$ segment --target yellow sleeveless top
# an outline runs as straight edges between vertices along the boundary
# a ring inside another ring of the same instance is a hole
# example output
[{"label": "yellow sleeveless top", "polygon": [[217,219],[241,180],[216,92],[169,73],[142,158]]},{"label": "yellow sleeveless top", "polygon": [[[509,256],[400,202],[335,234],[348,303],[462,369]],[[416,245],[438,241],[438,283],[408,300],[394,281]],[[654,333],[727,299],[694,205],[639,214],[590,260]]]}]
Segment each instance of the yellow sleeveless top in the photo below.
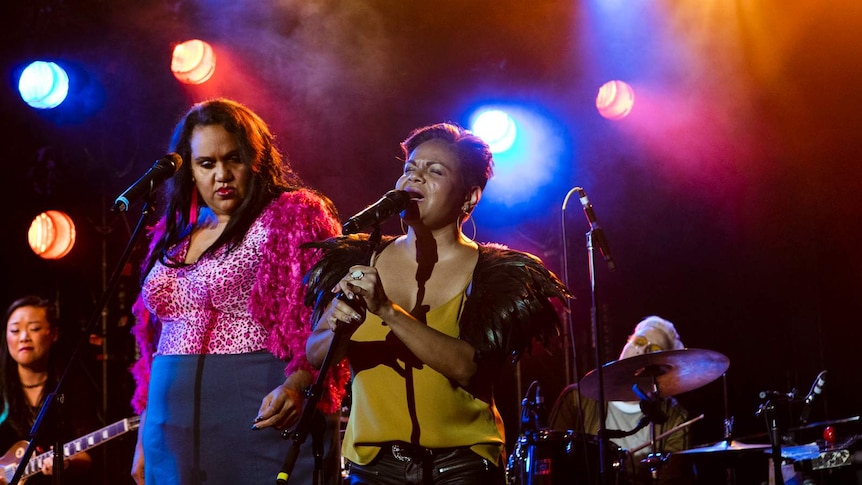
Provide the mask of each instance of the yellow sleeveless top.
[{"label": "yellow sleeveless top", "polygon": [[[343,456],[352,462],[365,465],[372,461],[386,442],[401,441],[428,448],[443,448],[467,446],[499,467],[504,447],[504,428],[502,420],[493,402],[484,402],[428,366],[420,363],[395,336],[379,317],[369,313],[366,320],[352,336],[348,348],[348,356],[353,377],[352,390],[352,404],[342,447]],[[449,336],[459,337],[458,322],[467,293],[466,288],[448,302],[428,312],[426,318],[428,325]]]}]

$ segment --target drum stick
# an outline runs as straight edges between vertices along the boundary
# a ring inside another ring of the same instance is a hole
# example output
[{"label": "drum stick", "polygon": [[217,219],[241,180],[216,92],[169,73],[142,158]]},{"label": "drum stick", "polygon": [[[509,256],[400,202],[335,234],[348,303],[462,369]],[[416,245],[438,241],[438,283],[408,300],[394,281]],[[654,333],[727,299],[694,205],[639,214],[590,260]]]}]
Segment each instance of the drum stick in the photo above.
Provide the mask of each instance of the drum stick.
[{"label": "drum stick", "polygon": [[[656,437],[654,441],[658,441],[676,432],[681,429],[690,425],[704,418],[704,414],[702,414],[690,420],[680,424]],[[635,448],[627,451],[632,455],[644,448],[650,445],[653,441],[649,441]]]}]

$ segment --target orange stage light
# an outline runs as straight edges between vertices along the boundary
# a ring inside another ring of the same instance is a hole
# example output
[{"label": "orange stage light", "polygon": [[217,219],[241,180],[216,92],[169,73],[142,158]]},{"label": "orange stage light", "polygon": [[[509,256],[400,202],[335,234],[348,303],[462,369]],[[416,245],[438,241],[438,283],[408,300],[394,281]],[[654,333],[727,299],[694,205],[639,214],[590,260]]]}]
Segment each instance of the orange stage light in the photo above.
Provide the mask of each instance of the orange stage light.
[{"label": "orange stage light", "polygon": [[44,259],[59,259],[67,255],[74,245],[76,237],[75,226],[70,216],[60,211],[50,210],[38,215],[33,221],[28,232],[28,239],[31,249],[39,256]]},{"label": "orange stage light", "polygon": [[187,84],[202,84],[211,78],[215,70],[215,64],[216,60],[214,52],[211,46],[207,42],[195,39],[183,42],[175,46],[172,56],[171,69],[174,76],[181,82]]},{"label": "orange stage light", "polygon": [[624,118],[631,112],[634,102],[634,93],[632,88],[625,82],[617,80],[607,82],[600,87],[596,100],[596,105],[597,109],[602,116],[608,119],[617,120]]}]

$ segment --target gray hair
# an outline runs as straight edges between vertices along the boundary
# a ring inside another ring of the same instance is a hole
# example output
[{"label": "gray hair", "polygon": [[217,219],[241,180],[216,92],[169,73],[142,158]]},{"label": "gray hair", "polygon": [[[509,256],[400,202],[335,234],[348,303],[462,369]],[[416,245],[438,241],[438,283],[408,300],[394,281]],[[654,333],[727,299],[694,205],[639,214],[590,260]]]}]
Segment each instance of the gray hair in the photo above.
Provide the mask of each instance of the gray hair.
[{"label": "gray hair", "polygon": [[673,323],[658,316],[653,315],[645,318],[638,323],[633,332],[632,335],[640,334],[650,328],[658,330],[664,334],[667,340],[671,345],[668,350],[677,350],[685,348]]}]

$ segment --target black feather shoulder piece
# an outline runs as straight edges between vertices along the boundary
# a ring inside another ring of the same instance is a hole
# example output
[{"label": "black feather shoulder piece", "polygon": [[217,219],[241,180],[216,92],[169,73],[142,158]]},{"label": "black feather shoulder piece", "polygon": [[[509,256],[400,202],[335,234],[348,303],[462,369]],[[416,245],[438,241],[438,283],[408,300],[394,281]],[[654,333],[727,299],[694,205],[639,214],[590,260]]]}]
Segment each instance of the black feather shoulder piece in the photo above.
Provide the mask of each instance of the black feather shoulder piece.
[{"label": "black feather shoulder piece", "polygon": [[[316,323],[325,308],[335,295],[330,291],[347,272],[352,265],[368,265],[372,249],[368,234],[359,233],[347,236],[341,236],[320,241],[303,244],[302,248],[314,248],[322,251],[322,257],[306,274],[303,279],[306,290],[304,304],[313,308],[312,317],[312,322]],[[390,242],[395,237],[383,237],[378,250]]]},{"label": "black feather shoulder piece", "polygon": [[480,256],[472,281],[470,293],[461,316],[461,338],[469,342],[478,350],[480,359],[492,358],[501,360],[507,357],[513,362],[517,361],[535,338],[547,347],[551,338],[561,333],[561,321],[552,299],[556,299],[562,303],[572,295],[557,276],[546,268],[538,257],[527,253],[508,249],[504,246],[493,244],[482,244],[480,248]]}]

